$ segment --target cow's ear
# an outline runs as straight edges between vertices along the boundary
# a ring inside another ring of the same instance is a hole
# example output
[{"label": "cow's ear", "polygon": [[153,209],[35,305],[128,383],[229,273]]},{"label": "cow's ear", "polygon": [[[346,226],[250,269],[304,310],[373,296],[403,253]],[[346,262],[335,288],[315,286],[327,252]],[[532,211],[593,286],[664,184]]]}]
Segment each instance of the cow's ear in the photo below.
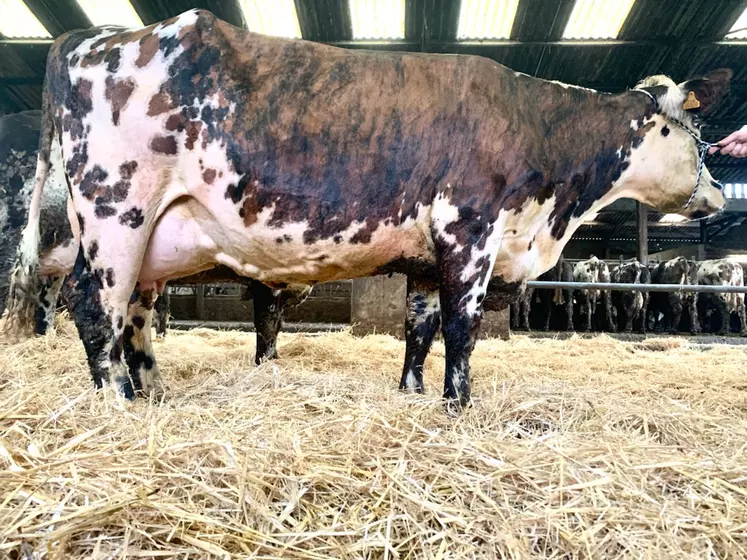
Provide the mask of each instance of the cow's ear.
[{"label": "cow's ear", "polygon": [[708,115],[713,108],[728,91],[733,74],[733,70],[724,68],[715,70],[702,77],[695,78],[679,84],[686,96],[685,100],[683,104],[683,109],[690,111],[695,111],[702,115]]}]

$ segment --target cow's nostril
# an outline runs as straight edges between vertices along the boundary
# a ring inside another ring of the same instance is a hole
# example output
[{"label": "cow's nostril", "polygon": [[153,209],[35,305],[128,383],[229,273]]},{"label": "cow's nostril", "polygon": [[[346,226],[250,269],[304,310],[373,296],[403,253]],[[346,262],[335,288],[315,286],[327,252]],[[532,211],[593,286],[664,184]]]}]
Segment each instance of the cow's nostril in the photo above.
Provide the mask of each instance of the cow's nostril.
[{"label": "cow's nostril", "polygon": [[715,180],[712,179],[711,182],[711,186],[712,186],[717,189],[723,191],[724,185],[719,182]]}]

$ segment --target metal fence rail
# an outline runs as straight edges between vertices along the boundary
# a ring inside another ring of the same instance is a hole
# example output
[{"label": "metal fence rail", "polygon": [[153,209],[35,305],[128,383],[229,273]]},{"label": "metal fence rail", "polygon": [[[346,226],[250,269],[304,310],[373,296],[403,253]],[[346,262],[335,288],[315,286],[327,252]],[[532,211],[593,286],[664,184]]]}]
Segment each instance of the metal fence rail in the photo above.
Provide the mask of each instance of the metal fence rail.
[{"label": "metal fence rail", "polygon": [[538,289],[573,289],[582,290],[586,289],[593,290],[606,290],[629,291],[652,292],[725,293],[747,293],[747,286],[694,285],[668,284],[650,284],[616,283],[572,282],[538,281],[528,281],[526,287]]}]

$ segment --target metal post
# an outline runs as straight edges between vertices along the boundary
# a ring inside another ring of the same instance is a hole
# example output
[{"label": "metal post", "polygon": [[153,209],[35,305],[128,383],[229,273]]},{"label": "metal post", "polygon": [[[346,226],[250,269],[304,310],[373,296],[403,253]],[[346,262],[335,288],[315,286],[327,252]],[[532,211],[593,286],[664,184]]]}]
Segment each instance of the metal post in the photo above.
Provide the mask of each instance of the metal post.
[{"label": "metal post", "polygon": [[709,234],[706,221],[702,220],[700,223],[700,241],[698,245],[698,260],[706,260],[706,246],[709,242]]},{"label": "metal post", "polygon": [[637,260],[643,264],[648,264],[648,229],[647,225],[648,207],[644,204],[637,202],[636,205],[637,211],[636,215],[637,227]]},{"label": "metal post", "polygon": [[200,284],[196,286],[196,307],[195,314],[197,319],[200,320],[204,319],[205,299],[205,284]]}]

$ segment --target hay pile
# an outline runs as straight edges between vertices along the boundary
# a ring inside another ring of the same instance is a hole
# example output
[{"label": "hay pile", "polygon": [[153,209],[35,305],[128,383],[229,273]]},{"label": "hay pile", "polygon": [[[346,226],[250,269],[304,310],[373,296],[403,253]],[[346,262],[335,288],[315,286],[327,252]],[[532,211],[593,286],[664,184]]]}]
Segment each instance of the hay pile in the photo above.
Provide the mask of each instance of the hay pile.
[{"label": "hay pile", "polygon": [[427,363],[428,397],[401,395],[396,391],[404,344],[385,336],[354,339],[349,334],[281,335],[281,361],[253,367],[254,335],[201,330],[171,334],[155,347],[171,395],[166,402],[125,404],[92,391],[82,349],[72,325],[61,320],[57,335],[0,348],[0,558],[235,558],[239,557],[454,558],[470,557],[545,558],[746,558],[747,546],[747,351],[736,347],[695,348],[675,339],[625,344],[603,336],[595,339],[480,341],[473,357],[474,408],[455,421],[447,418],[435,397],[442,386],[443,345],[436,344]]}]

